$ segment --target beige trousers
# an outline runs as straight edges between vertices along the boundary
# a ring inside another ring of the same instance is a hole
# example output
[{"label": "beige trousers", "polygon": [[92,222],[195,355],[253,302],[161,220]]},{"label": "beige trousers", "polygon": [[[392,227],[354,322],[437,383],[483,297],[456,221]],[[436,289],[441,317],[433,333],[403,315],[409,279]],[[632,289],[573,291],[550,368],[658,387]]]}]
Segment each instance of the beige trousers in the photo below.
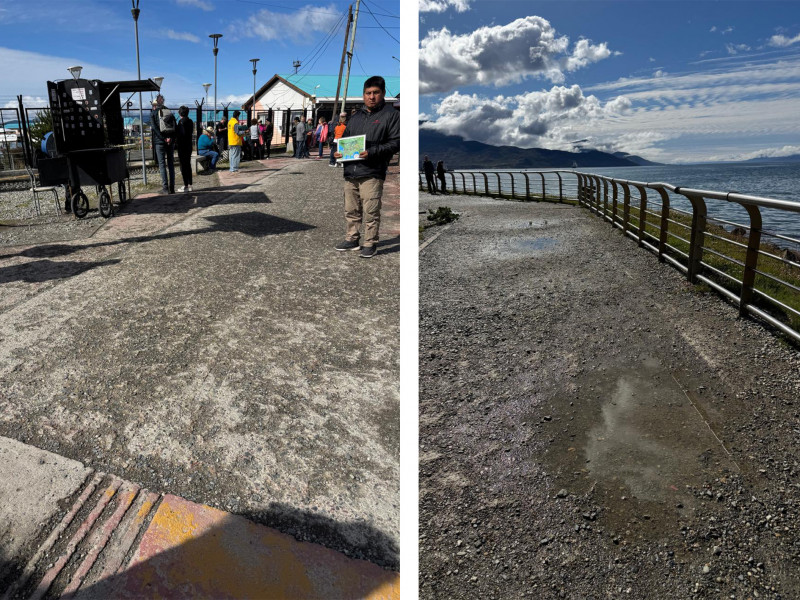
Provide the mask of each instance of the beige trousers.
[{"label": "beige trousers", "polygon": [[360,237],[360,230],[363,220],[364,230],[364,237],[362,246],[374,246],[378,243],[380,219],[381,200],[384,181],[378,178],[366,177],[345,179],[344,187],[345,216],[347,224],[346,241],[358,241]]}]

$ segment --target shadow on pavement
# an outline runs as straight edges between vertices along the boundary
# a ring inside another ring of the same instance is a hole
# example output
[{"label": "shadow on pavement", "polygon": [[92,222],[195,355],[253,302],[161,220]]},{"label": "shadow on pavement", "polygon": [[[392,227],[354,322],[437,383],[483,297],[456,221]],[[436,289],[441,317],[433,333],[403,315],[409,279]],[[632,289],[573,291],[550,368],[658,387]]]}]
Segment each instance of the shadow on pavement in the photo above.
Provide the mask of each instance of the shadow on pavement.
[{"label": "shadow on pavement", "polygon": [[128,205],[117,211],[120,216],[126,215],[172,213],[186,212],[198,208],[204,208],[224,202],[226,204],[247,204],[272,203],[267,195],[262,192],[241,192],[220,197],[224,193],[238,191],[247,185],[234,185],[182,194],[178,193],[170,195],[138,199],[135,203]]},{"label": "shadow on pavement", "polygon": [[[315,226],[253,211],[203,218],[215,224],[201,229],[132,237],[102,242],[96,242],[85,244],[50,244],[28,248],[14,255],[6,255],[5,259],[11,256],[21,256],[31,258],[44,258],[65,256],[85,249],[112,246],[134,242],[143,242],[169,239],[215,232],[236,232],[255,237],[262,237],[279,234],[310,230],[315,228]],[[4,277],[4,273],[29,269],[37,263],[22,265],[0,269],[0,283],[11,280]],[[88,263],[74,263],[78,264],[88,264],[88,268],[95,266]]]},{"label": "shadow on pavement", "polygon": [[396,236],[389,239],[379,241],[376,246],[380,251],[381,254],[387,254],[396,253],[400,251],[400,236]]},{"label": "shadow on pavement", "polygon": [[0,284],[21,281],[29,283],[40,283],[57,279],[64,279],[75,276],[92,269],[112,265],[119,263],[122,259],[112,259],[107,261],[97,262],[57,261],[44,260],[6,267],[0,267]]},{"label": "shadow on pavement", "polygon": [[[77,593],[61,595],[62,600],[165,598],[230,598],[377,599],[399,599],[399,575],[369,562],[354,559],[319,545],[297,541],[292,537],[247,519],[264,516],[273,512],[245,514],[245,518],[210,509],[187,515],[176,505],[165,508],[162,504],[126,570],[81,589]],[[273,513],[297,522],[318,519],[320,528],[343,527],[340,523],[279,505]],[[354,535],[366,540],[387,541],[382,533],[363,523],[348,523]],[[183,523],[192,523],[187,535],[175,535]],[[397,551],[395,547],[393,562],[397,565]]]}]

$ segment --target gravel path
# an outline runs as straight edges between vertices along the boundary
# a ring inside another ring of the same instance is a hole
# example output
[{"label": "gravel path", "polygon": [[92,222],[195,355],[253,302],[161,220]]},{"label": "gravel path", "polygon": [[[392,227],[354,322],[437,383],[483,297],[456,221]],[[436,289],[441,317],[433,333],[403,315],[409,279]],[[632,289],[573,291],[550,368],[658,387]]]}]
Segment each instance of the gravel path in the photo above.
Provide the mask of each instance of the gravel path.
[{"label": "gravel path", "polygon": [[760,324],[737,318],[737,310],[715,295],[693,290],[681,274],[582,209],[552,204],[526,204],[453,196],[445,198],[420,194],[421,210],[446,205],[462,215],[420,254],[420,579],[423,598],[800,598],[800,468],[798,450],[800,439],[800,353]]},{"label": "gravel path", "polygon": [[[368,261],[333,249],[345,230],[341,198],[342,174],[321,161],[274,160],[244,165],[239,174],[219,173],[220,185],[192,193],[139,196],[113,219],[93,219],[103,224],[89,236],[71,241],[0,247],[0,434],[56,453],[155,490],[210,505],[391,568],[399,567],[399,238],[389,217],[376,256]],[[397,167],[392,167],[389,188],[395,190],[386,204],[396,207]]]}]

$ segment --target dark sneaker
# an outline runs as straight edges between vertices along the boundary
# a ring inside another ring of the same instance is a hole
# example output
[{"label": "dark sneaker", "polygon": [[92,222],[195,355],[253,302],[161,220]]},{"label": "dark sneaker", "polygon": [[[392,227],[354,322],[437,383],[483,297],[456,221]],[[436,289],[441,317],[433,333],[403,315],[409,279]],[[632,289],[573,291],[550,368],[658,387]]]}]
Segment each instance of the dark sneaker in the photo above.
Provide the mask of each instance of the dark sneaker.
[{"label": "dark sneaker", "polygon": [[376,253],[376,246],[363,246],[360,250],[360,258],[369,258],[373,257]]},{"label": "dark sneaker", "polygon": [[336,251],[358,250],[360,246],[358,241],[350,241],[346,240],[339,243],[335,246]]}]

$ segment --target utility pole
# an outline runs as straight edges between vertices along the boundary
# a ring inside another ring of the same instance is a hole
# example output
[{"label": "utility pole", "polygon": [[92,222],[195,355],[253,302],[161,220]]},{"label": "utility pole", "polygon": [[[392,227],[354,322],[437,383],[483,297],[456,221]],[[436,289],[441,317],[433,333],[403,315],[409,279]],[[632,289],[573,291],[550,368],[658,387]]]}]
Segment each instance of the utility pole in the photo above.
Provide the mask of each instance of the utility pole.
[{"label": "utility pole", "polygon": [[[341,88],[343,69],[346,56],[347,45],[351,23],[353,19],[352,3],[349,7],[349,11],[344,41],[339,73],[335,100],[333,108],[332,119],[331,119],[334,124],[338,124],[338,109],[339,95]],[[344,110],[346,102],[346,96],[343,100],[342,107]]]},{"label": "utility pole", "polygon": [[352,35],[350,41],[350,49],[347,55],[347,73],[345,81],[343,100],[343,104],[346,104],[347,93],[348,89],[350,71],[356,34],[357,23],[360,5],[360,0],[357,0],[356,5],[355,15],[354,17]]}]

